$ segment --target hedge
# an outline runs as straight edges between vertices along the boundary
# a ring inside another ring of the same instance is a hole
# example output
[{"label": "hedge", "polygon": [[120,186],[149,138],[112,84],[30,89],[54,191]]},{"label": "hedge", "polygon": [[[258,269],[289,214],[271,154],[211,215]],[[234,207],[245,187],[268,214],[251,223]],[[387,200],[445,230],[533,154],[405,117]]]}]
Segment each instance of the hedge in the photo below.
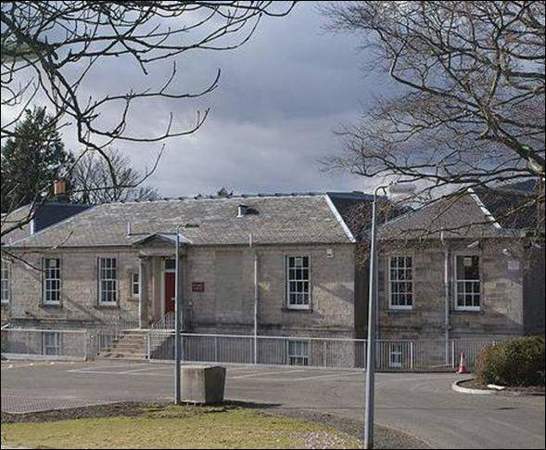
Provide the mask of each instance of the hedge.
[{"label": "hedge", "polygon": [[506,386],[545,386],[545,340],[543,336],[534,336],[511,339],[507,341],[486,347],[479,354],[476,361],[476,373],[478,382],[485,384],[496,384]]}]

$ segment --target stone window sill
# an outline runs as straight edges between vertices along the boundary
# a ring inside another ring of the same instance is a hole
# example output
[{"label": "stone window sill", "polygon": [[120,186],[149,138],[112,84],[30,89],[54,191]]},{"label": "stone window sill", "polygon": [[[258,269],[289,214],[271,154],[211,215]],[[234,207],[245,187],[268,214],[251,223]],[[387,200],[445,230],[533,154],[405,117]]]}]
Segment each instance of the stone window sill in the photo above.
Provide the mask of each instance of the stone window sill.
[{"label": "stone window sill", "polygon": [[104,309],[108,310],[108,309],[112,310],[116,309],[120,309],[120,305],[116,304],[112,305],[102,304],[98,304],[100,305],[95,305],[95,309]]},{"label": "stone window sill", "polygon": [[398,308],[400,309],[394,308],[387,308],[385,311],[389,314],[411,314],[415,312],[415,309],[413,308]]},{"label": "stone window sill", "polygon": [[456,315],[476,315],[483,314],[486,312],[482,309],[478,310],[465,310],[451,309],[450,312],[451,314]]},{"label": "stone window sill", "polygon": [[309,308],[310,309],[301,309],[284,307],[282,309],[283,312],[298,313],[313,313],[313,309]]},{"label": "stone window sill", "polygon": [[62,309],[62,304],[46,304],[42,303],[38,306],[43,309],[50,309],[54,310],[58,309]]}]

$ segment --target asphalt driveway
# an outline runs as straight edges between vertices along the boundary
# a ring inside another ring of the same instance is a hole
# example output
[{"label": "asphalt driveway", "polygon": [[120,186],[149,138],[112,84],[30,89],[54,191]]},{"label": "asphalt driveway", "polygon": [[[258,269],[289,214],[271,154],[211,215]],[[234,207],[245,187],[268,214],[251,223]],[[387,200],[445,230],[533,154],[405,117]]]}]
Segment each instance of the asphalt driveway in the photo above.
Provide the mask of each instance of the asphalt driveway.
[{"label": "asphalt driveway", "polygon": [[[545,448],[545,398],[540,397],[475,396],[451,392],[450,385],[458,376],[447,374],[412,374],[390,373],[377,375],[376,406],[376,423],[403,431],[439,448]],[[172,398],[173,384],[172,379],[173,365],[159,364],[100,361],[92,363],[2,362],[1,379],[2,411],[21,412],[80,406],[107,402],[165,400]],[[331,414],[354,420],[361,420],[363,412],[364,373],[359,370],[331,370],[300,368],[258,367],[229,367],[225,397],[230,399],[263,403],[285,409],[306,410]]]}]

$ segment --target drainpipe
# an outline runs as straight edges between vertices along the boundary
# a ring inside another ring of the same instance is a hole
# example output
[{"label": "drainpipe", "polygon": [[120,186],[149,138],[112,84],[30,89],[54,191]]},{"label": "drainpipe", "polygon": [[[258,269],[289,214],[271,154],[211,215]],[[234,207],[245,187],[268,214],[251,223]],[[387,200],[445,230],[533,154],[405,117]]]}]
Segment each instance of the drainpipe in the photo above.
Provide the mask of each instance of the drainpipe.
[{"label": "drainpipe", "polygon": [[[254,250],[254,364],[257,364],[258,338],[258,304],[259,296],[258,273],[258,255],[256,250]],[[249,244],[250,248],[253,248],[253,237],[251,233],[249,236]]]},{"label": "drainpipe", "polygon": [[447,242],[444,235],[444,230],[442,230],[440,239],[444,250],[444,284],[445,306],[445,363],[448,367],[450,362],[449,354],[450,328],[450,313],[449,296],[450,292],[449,279],[449,250]]}]

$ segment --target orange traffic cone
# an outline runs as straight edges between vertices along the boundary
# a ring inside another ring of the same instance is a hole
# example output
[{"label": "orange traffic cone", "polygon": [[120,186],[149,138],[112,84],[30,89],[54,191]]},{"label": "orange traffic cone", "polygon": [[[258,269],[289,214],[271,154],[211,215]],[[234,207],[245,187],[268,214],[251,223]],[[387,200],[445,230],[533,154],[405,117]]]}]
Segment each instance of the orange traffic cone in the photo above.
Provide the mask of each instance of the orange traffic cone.
[{"label": "orange traffic cone", "polygon": [[461,352],[460,357],[460,361],[458,369],[456,373],[459,374],[466,374],[470,373],[466,366],[466,360],[464,352]]}]

